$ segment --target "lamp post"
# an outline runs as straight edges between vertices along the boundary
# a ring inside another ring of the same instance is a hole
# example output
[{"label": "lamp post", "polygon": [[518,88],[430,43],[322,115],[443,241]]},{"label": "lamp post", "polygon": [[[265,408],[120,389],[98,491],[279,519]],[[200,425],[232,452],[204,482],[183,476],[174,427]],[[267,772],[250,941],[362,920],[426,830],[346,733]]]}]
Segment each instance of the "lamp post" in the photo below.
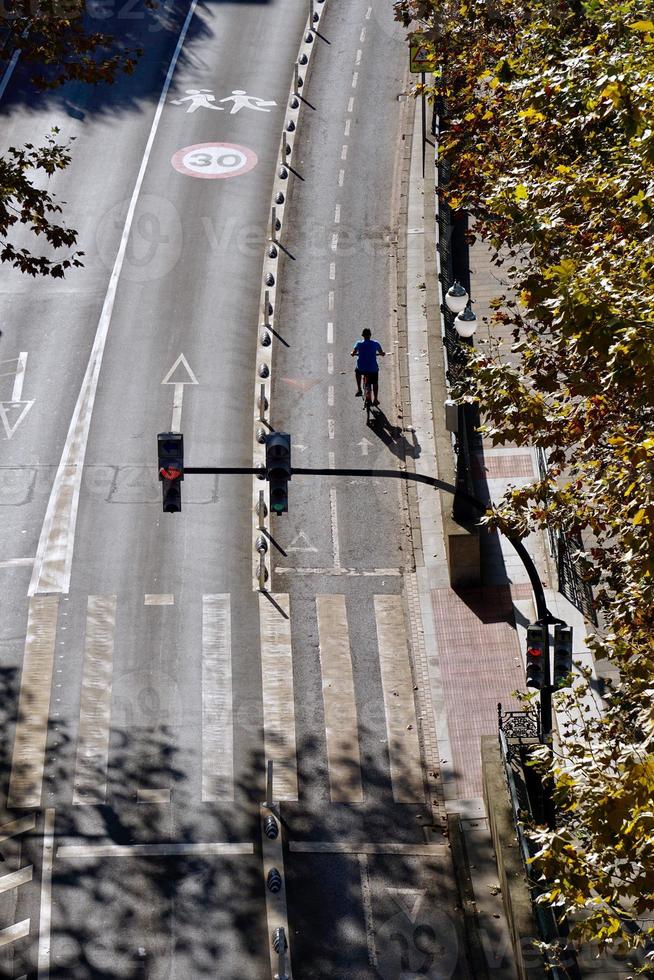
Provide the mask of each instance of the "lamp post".
[{"label": "lamp post", "polygon": [[[466,404],[459,404],[457,414],[456,446],[457,450],[456,481],[456,492],[452,510],[452,515],[455,520],[463,524],[475,523],[478,516],[470,505],[469,495],[472,488],[470,470],[470,450],[468,438],[472,420],[470,416],[471,406]],[[444,296],[445,303],[450,312],[454,315],[454,327],[461,340],[469,344],[477,325],[477,318],[472,310],[470,297],[466,290],[457,279]]]}]

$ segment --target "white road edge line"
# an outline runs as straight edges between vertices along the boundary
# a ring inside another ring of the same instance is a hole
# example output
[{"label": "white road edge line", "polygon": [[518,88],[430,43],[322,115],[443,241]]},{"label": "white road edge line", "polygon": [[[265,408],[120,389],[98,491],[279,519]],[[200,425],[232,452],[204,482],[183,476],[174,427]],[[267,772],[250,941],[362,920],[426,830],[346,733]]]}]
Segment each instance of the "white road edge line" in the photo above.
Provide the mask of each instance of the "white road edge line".
[{"label": "white road edge line", "polygon": [[0,100],[2,98],[9,82],[18,62],[21,53],[21,49],[16,49],[13,54],[9,64],[0,82]]},{"label": "white road edge line", "polygon": [[54,808],[48,808],[45,812],[45,817],[43,837],[43,857],[41,883],[41,892],[38,952],[38,980],[48,980],[50,971],[51,920],[52,902],[52,880],[54,845],[55,812]]},{"label": "white road edge line", "polygon": [[358,857],[364,913],[368,951],[368,955],[370,966],[376,969],[378,964],[378,960],[372,904],[368,856],[364,853],[358,853]]},{"label": "white road edge line", "polygon": [[340,549],[338,529],[337,498],[335,488],[330,488],[330,501],[331,519],[334,559],[334,568],[340,570],[341,566]]},{"label": "white road edge line", "polygon": [[214,856],[241,856],[254,854],[254,843],[213,843],[185,843],[136,844],[130,845],[109,844],[87,845],[70,845],[58,846],[57,857],[63,859],[71,859],[78,858],[89,859],[115,857],[119,858],[140,856],[141,857]]},{"label": "white road edge line", "polygon": [[[70,581],[77,514],[83,467],[100,370],[120,278],[137,205],[149,160],[175,69],[199,0],[192,0],[168,69],[152,124],[128,210],[118,251],[108,286],[89,361],[71,421],[62,455],[52,489],[40,537],[28,595],[40,593],[68,593]],[[64,556],[61,547],[62,529],[65,535]],[[54,527],[57,516],[59,527]]]}]

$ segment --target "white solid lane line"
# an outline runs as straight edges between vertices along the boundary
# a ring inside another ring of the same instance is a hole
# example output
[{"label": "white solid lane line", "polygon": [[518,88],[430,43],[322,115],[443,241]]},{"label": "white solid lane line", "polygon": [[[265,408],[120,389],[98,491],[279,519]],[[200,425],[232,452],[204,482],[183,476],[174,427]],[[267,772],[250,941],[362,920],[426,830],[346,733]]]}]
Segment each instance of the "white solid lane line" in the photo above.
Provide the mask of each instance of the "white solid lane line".
[{"label": "white solid lane line", "polygon": [[209,802],[234,799],[234,748],[233,727],[231,613],[230,598],[228,594],[203,596],[202,650],[202,801]]},{"label": "white solid lane line", "polygon": [[48,980],[50,973],[51,922],[52,904],[52,879],[54,848],[55,810],[50,808],[45,811],[45,820],[43,838],[43,850],[39,931],[38,952],[38,980]]},{"label": "white solid lane line", "polygon": [[165,78],[127,213],[118,251],[110,279],[85,375],[71,421],[64,448],[50,496],[40,537],[28,595],[47,593],[65,593],[69,592],[77,514],[83,467],[99,375],[120,278],[136,209],[145,175],[174,72],[196,8],[199,0],[192,0]]},{"label": "white solid lane line", "polygon": [[121,845],[117,844],[95,845],[60,845],[57,849],[57,859],[92,859],[114,857],[120,858],[145,857],[228,856],[253,855],[255,846],[251,843],[209,843],[172,843]]},{"label": "white solid lane line", "polygon": [[20,352],[17,363],[15,378],[12,393],[12,402],[18,402],[21,400],[27,361],[28,356],[28,352]]}]

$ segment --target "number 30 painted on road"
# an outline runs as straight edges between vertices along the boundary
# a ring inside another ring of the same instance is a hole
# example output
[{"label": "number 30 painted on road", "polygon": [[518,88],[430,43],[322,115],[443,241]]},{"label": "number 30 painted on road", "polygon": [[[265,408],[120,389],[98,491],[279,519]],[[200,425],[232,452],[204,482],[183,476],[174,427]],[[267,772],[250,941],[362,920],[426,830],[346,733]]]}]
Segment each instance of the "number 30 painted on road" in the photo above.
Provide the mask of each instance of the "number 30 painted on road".
[{"label": "number 30 painted on road", "polygon": [[204,179],[220,179],[242,175],[253,169],[258,161],[256,152],[244,146],[227,143],[201,143],[185,147],[177,151],[171,159],[172,166],[181,174]]}]

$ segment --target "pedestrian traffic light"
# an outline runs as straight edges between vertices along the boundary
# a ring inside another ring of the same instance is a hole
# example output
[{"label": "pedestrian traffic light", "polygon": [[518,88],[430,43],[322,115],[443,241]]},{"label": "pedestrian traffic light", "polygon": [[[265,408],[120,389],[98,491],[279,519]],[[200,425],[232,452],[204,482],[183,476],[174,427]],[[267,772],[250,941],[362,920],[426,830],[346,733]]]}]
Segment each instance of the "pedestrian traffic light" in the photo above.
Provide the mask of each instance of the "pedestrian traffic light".
[{"label": "pedestrian traffic light", "polygon": [[184,478],[184,466],[183,437],[182,433],[169,432],[167,433],[159,433],[157,437],[158,447],[159,479],[162,483],[163,507],[163,513],[181,512],[181,482]]},{"label": "pedestrian traffic light", "polygon": [[269,490],[270,510],[278,514],[288,512],[288,482],[291,477],[291,437],[288,433],[272,432],[266,437],[266,478],[269,483]]},{"label": "pedestrian traffic light", "polygon": [[553,679],[553,688],[562,688],[570,685],[570,677],[572,670],[572,627],[556,623],[554,631]]},{"label": "pedestrian traffic light", "polygon": [[531,624],[527,628],[526,674],[526,686],[535,690],[539,690],[543,687],[544,675],[544,645],[545,639],[543,626]]}]

